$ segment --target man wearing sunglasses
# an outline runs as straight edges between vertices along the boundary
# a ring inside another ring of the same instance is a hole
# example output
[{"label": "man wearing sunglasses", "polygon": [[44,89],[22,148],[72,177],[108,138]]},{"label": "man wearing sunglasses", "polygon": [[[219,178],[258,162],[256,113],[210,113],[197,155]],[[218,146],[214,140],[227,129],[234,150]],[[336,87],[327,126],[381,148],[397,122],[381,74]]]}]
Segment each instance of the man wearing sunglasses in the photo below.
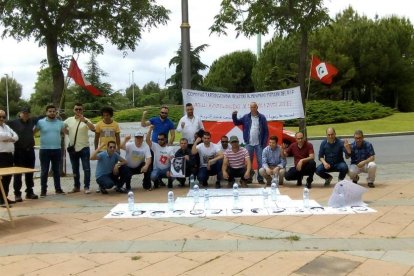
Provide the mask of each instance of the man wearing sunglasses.
[{"label": "man wearing sunglasses", "polygon": [[95,127],[91,121],[84,117],[83,112],[83,105],[80,103],[76,103],[73,110],[74,112],[74,116],[68,118],[64,121],[65,125],[65,133],[69,135],[69,145],[73,145],[76,151],[69,151],[69,155],[73,173],[74,182],[74,186],[71,192],[73,193],[80,192],[80,161],[81,161],[84,174],[84,193],[89,195],[90,191],[90,179],[91,175],[90,162],[90,152],[88,130],[95,132]]},{"label": "man wearing sunglasses", "polygon": [[[12,167],[13,163],[14,143],[19,139],[18,135],[7,125],[5,123],[6,118],[6,114],[4,110],[0,110],[0,168]],[[3,176],[2,183],[6,196],[8,195],[10,182],[11,182],[11,175]],[[3,198],[0,194],[0,205],[3,207],[5,203]],[[6,198],[9,204],[15,203],[16,202]]]},{"label": "man wearing sunglasses", "polygon": [[[117,152],[116,141],[109,141],[107,145],[101,144],[93,153],[90,158],[92,160],[98,160],[96,168],[96,181],[99,186],[101,194],[108,194],[107,189],[111,189],[115,186],[117,192],[122,193],[127,193],[127,190],[121,186],[122,184],[120,180],[120,171],[124,171],[121,167],[126,165],[126,160],[120,156]],[[106,151],[102,151],[105,146]]]},{"label": "man wearing sunglasses", "polygon": [[[175,139],[175,131],[173,122],[168,118],[168,114],[169,110],[167,106],[162,106],[158,117],[153,117],[146,121],[145,118],[147,111],[144,111],[142,115],[141,124],[142,127],[147,127],[151,125],[154,125],[153,130],[151,138],[151,141],[157,143],[158,141],[158,135],[162,133],[166,134],[167,135],[166,142],[168,145],[172,145]],[[168,132],[170,135],[170,139],[168,139]]]}]

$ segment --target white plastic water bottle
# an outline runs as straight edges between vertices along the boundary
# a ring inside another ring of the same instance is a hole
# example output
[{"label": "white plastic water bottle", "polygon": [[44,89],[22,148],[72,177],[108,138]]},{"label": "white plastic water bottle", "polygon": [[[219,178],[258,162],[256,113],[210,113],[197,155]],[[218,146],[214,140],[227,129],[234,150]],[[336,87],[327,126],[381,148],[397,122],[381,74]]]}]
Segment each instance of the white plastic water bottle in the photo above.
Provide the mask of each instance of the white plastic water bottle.
[{"label": "white plastic water bottle", "polygon": [[195,179],[193,174],[191,174],[189,179],[190,183],[190,188],[193,188]]},{"label": "white plastic water bottle", "polygon": [[205,189],[204,194],[204,208],[205,210],[210,209],[209,193],[208,189]]},{"label": "white plastic water bottle", "polygon": [[268,206],[268,192],[265,186],[262,191],[263,201],[263,208],[267,208]]},{"label": "white plastic water bottle", "polygon": [[168,204],[168,210],[170,211],[174,211],[174,195],[173,191],[169,191],[167,196]]},{"label": "white plastic water bottle", "polygon": [[131,191],[129,191],[128,194],[128,210],[131,212],[133,212],[135,208],[134,195],[135,194]]},{"label": "white plastic water bottle", "polygon": [[277,201],[277,186],[276,182],[273,182],[272,180],[271,187],[271,197],[272,201]]},{"label": "white plastic water bottle", "polygon": [[233,188],[233,208],[238,208],[239,202],[239,195],[238,184],[236,183],[234,183]]},{"label": "white plastic water bottle", "polygon": [[196,205],[199,201],[199,186],[196,184],[194,184],[193,189],[193,196],[194,202]]},{"label": "white plastic water bottle", "polygon": [[337,190],[338,196],[338,207],[341,208],[342,208],[346,206],[345,201],[345,197],[343,184],[339,184],[339,186]]},{"label": "white plastic water bottle", "polygon": [[303,204],[304,208],[308,208],[310,207],[309,204],[310,191],[309,190],[306,186],[303,191]]}]

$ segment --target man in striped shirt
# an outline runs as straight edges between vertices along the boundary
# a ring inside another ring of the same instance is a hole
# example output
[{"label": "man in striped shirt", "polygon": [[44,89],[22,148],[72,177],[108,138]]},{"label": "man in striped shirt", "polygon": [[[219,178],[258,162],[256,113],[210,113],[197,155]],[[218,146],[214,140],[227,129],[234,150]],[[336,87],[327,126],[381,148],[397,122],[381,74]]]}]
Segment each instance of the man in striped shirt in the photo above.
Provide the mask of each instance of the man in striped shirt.
[{"label": "man in striped shirt", "polygon": [[248,151],[244,148],[240,147],[239,141],[237,136],[231,136],[230,139],[231,148],[226,150],[224,153],[224,157],[222,169],[223,178],[228,180],[228,186],[231,187],[235,181],[235,177],[241,177],[240,183],[242,187],[247,187],[247,181],[250,176],[251,163]]}]

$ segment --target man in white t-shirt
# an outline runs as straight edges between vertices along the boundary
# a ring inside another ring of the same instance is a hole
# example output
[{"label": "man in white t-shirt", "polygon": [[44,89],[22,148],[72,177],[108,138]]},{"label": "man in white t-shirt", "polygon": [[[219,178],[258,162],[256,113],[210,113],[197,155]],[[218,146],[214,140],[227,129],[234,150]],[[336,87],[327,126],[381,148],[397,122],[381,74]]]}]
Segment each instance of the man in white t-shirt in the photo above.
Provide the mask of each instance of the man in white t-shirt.
[{"label": "man in white t-shirt", "polygon": [[192,149],[192,145],[194,144],[195,135],[200,129],[204,129],[203,124],[201,120],[198,116],[194,115],[194,108],[192,104],[187,102],[186,107],[186,112],[187,114],[180,119],[176,129],[177,131],[182,133],[182,138],[186,138],[188,142],[188,146],[190,150]]},{"label": "man in white t-shirt", "polygon": [[134,141],[130,141],[132,135],[127,135],[121,145],[121,149],[125,150],[126,154],[125,158],[127,161],[127,166],[123,166],[124,170],[120,172],[121,176],[121,184],[125,183],[126,189],[131,191],[131,180],[133,175],[138,174],[144,174],[143,182],[142,184],[144,189],[149,190],[151,187],[151,180],[150,176],[151,170],[150,171],[152,159],[150,149],[147,144],[143,143],[144,137],[143,132],[137,131],[134,136],[135,137]]},{"label": "man in white t-shirt", "polygon": [[160,186],[161,180],[164,176],[168,178],[168,188],[172,188],[172,184],[173,180],[171,177],[170,172],[171,160],[171,156],[173,156],[173,148],[168,146],[167,145],[167,133],[159,133],[157,137],[157,143],[151,141],[151,137],[154,126],[150,124],[149,130],[146,136],[146,142],[152,150],[154,154],[153,170],[152,171],[150,177],[154,184],[154,189],[156,189]]},{"label": "man in white t-shirt", "polygon": [[[192,150],[192,154],[199,154],[200,162],[200,166],[197,177],[199,182],[204,186],[208,186],[208,180],[209,176],[217,175],[221,169],[218,165],[218,160],[223,159],[223,155],[218,146],[210,142],[211,136],[210,132],[205,132],[202,139],[203,143],[198,144],[201,140],[201,138],[197,138],[193,145]],[[216,188],[220,188],[220,182],[216,183]]]}]

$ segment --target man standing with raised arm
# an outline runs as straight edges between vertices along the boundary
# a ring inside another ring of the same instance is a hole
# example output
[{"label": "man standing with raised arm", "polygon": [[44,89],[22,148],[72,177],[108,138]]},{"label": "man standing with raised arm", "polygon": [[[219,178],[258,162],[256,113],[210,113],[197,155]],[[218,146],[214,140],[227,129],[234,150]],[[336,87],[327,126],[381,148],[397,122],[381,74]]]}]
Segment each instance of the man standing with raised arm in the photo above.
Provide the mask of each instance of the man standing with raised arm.
[{"label": "man standing with raised arm", "polygon": [[[167,106],[162,106],[160,111],[160,115],[157,117],[153,117],[146,121],[145,118],[147,111],[144,111],[142,115],[141,124],[142,127],[147,127],[151,125],[154,125],[152,134],[151,141],[157,143],[158,141],[158,135],[162,133],[163,133],[167,136],[166,141],[167,145],[171,145],[174,143],[175,137],[174,123],[168,118],[168,114],[169,110]],[[170,133],[170,139],[168,139],[168,133]]]}]

